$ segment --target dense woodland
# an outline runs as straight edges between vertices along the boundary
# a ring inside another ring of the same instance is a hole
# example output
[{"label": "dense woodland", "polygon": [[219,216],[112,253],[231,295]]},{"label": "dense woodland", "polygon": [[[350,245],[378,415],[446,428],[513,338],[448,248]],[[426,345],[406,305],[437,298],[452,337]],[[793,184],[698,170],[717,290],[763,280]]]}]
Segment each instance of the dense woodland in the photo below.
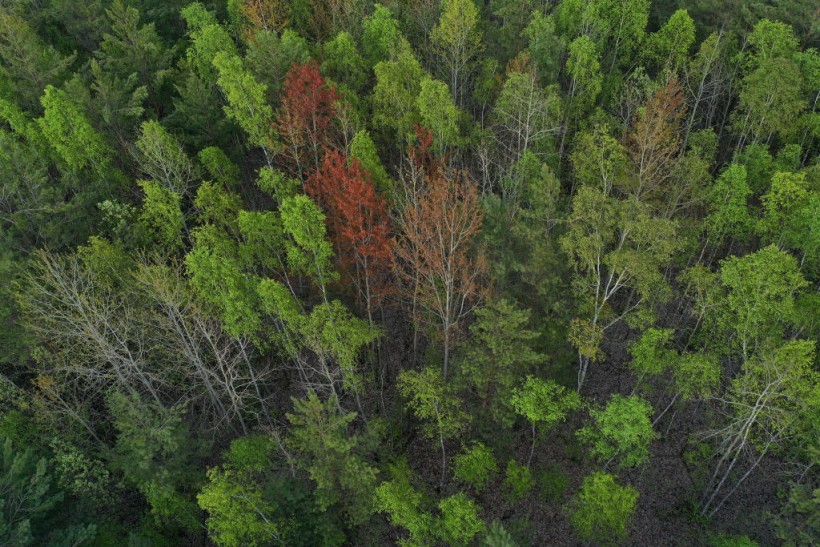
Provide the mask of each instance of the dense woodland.
[{"label": "dense woodland", "polygon": [[385,0],[213,0],[3,0],[0,11],[0,545],[395,545],[813,545],[820,534],[820,391],[816,342],[820,304],[820,11],[812,0]]}]

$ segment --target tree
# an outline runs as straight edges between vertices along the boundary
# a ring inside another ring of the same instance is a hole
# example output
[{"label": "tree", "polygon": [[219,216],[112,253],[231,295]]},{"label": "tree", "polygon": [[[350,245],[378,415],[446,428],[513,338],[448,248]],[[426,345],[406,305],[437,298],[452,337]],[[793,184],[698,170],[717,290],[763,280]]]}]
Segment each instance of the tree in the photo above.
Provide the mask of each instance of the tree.
[{"label": "tree", "polygon": [[439,156],[447,149],[456,146],[459,140],[459,131],[458,124],[461,113],[454,104],[449,94],[447,85],[440,81],[429,78],[425,78],[421,83],[419,94],[416,100],[421,123],[426,128],[430,130],[434,138],[434,145]]},{"label": "tree", "polygon": [[564,110],[566,119],[576,122],[593,107],[602,87],[603,78],[600,67],[599,53],[595,43],[588,36],[580,36],[571,42],[568,49],[568,57],[566,67],[566,71],[571,79],[569,89],[567,93],[567,104]]},{"label": "tree", "polygon": [[374,66],[383,61],[391,60],[399,51],[406,42],[401,32],[398,22],[389,8],[377,3],[372,14],[364,20],[361,41],[364,54],[370,65]]},{"label": "tree", "polygon": [[539,84],[535,71],[528,67],[510,70],[493,110],[496,144],[500,147],[502,166],[510,166],[519,161],[528,149],[542,159],[551,151],[552,137],[559,133],[561,107],[557,92],[554,87],[542,88]]},{"label": "tree", "polygon": [[15,14],[10,10],[4,10],[0,17],[0,58],[3,62],[3,85],[24,111],[36,112],[39,107],[39,101],[45,89],[49,86],[60,85],[66,76],[68,68],[75,61],[76,55],[64,57],[51,45],[45,45],[26,20]]},{"label": "tree", "polygon": [[478,505],[463,493],[457,493],[441,501],[438,506],[441,514],[438,524],[438,536],[449,545],[469,545],[473,539],[485,529],[485,524],[478,515]]},{"label": "tree", "polygon": [[679,137],[681,120],[686,116],[683,94],[677,78],[673,77],[667,83],[665,87],[659,88],[647,102],[641,113],[637,114],[632,124],[632,129],[626,140],[626,150],[632,164],[633,177],[627,180],[627,186],[622,190],[642,201],[663,203],[670,201],[670,185],[677,183],[672,179],[683,148]]},{"label": "tree", "polygon": [[456,338],[461,322],[480,301],[483,295],[482,277],[486,267],[483,257],[474,255],[470,245],[482,226],[483,213],[474,184],[464,173],[448,173],[440,172],[435,174],[427,190],[416,203],[408,203],[399,220],[401,230],[395,249],[397,260],[397,272],[411,298],[416,299],[431,319],[439,325],[444,347],[442,378],[447,378],[451,347]]},{"label": "tree", "polygon": [[709,236],[718,242],[730,237],[742,240],[750,236],[754,227],[754,219],[750,213],[748,201],[752,192],[748,185],[746,168],[742,165],[733,163],[726,168],[716,180],[711,189],[707,201],[709,212],[705,219],[706,228]]},{"label": "tree", "polygon": [[473,486],[476,492],[480,492],[486,484],[498,471],[498,466],[494,456],[492,450],[481,443],[475,443],[462,454],[457,455],[454,459],[454,476],[459,479]]},{"label": "tree", "polygon": [[349,156],[359,161],[363,169],[369,173],[377,190],[383,194],[389,193],[393,186],[393,182],[380,159],[375,145],[368,130],[360,130],[355,135],[350,144]]},{"label": "tree", "polygon": [[446,456],[445,441],[458,436],[464,431],[469,421],[469,416],[461,409],[461,403],[454,393],[453,388],[447,385],[439,372],[435,368],[429,367],[420,371],[406,370],[399,374],[399,391],[408,401],[408,406],[418,418],[424,421],[423,432],[428,439],[438,439],[442,454],[442,463],[441,483],[444,484],[446,469]]},{"label": "tree", "polygon": [[103,179],[111,174],[107,172],[111,159],[111,152],[102,135],[94,129],[86,115],[76,103],[70,99],[65,91],[48,85],[41,100],[44,110],[43,117],[36,119],[43,135],[58,157],[69,169],[80,170],[87,168],[97,177]]},{"label": "tree", "polygon": [[320,289],[324,300],[327,302],[327,286],[336,276],[330,261],[333,254],[331,245],[326,239],[325,216],[317,206],[307,196],[297,195],[283,199],[280,208],[280,213],[284,231],[292,238],[293,243],[287,246],[287,260],[294,272],[308,275]]},{"label": "tree", "polygon": [[[187,61],[191,65],[198,76],[208,85],[214,85],[217,81],[219,70],[214,63],[218,56],[224,55],[227,60],[237,56],[237,48],[229,33],[218,23],[214,14],[206,10],[200,2],[194,2],[181,10],[180,14],[187,24],[191,43],[186,52]],[[230,72],[236,72],[237,67],[231,67]]]},{"label": "tree", "polygon": [[667,69],[673,72],[678,72],[686,63],[688,53],[695,41],[695,23],[684,8],[674,12],[666,23],[656,32],[650,35],[647,39],[645,55],[653,64],[661,69]]},{"label": "tree", "polygon": [[209,536],[219,545],[238,547],[242,545],[258,545],[260,541],[281,541],[281,529],[283,525],[272,520],[271,515],[275,509],[273,502],[265,499],[259,485],[253,478],[253,474],[243,469],[235,470],[226,466],[225,468],[215,467],[207,471],[209,482],[197,496],[200,507],[209,514],[207,521]]},{"label": "tree", "polygon": [[749,37],[751,52],[747,55],[745,71],[739,96],[739,107],[735,112],[733,126],[739,138],[738,144],[761,142],[769,143],[774,134],[788,134],[806,104],[803,94],[803,76],[799,67],[792,58],[797,45],[790,27],[782,23],[769,21],[764,19],[756,24]]},{"label": "tree", "polygon": [[361,441],[359,437],[348,433],[351,422],[356,418],[356,413],[341,413],[336,400],[321,401],[314,391],[309,391],[305,400],[293,399],[294,413],[286,415],[292,426],[287,442],[301,457],[297,458],[297,465],[305,469],[316,484],[315,498],[319,509],[323,511],[333,504],[339,504],[349,523],[355,526],[365,521],[372,512],[372,494],[376,480],[376,470],[357,454]]},{"label": "tree", "polygon": [[413,138],[415,125],[419,120],[416,98],[420,90],[420,84],[424,77],[424,71],[407,43],[403,41],[403,45],[390,60],[381,61],[374,66],[376,81],[371,98],[373,109],[373,122],[375,127],[383,131],[390,130],[401,148]]},{"label": "tree", "polygon": [[511,398],[512,406],[518,414],[525,417],[532,427],[532,443],[527,465],[530,465],[534,452],[538,432],[545,433],[566,419],[568,414],[580,408],[581,400],[577,393],[569,392],[563,387],[550,380],[543,380],[532,376],[528,376],[521,387],[514,389]]},{"label": "tree", "polygon": [[[716,446],[716,462],[704,489],[701,506],[701,515],[713,516],[751,473],[755,470],[767,454],[803,445],[816,434],[816,417],[820,403],[816,394],[820,379],[812,367],[815,357],[815,341],[790,340],[779,347],[761,352],[745,361],[741,373],[733,379],[723,399],[722,413],[726,416],[726,421],[720,429],[704,432],[703,438],[714,439]],[[728,492],[724,493],[736,467],[746,462],[745,472],[737,478]]]},{"label": "tree", "polygon": [[618,467],[637,467],[649,460],[649,445],[656,436],[651,424],[652,408],[649,403],[636,396],[625,397],[616,394],[612,396],[606,407],[600,410],[591,410],[590,414],[594,423],[586,426],[577,432],[578,439],[589,446],[591,456],[604,464],[604,469],[617,459]]},{"label": "tree", "polygon": [[489,407],[492,416],[502,423],[508,423],[510,419],[511,392],[521,375],[534,365],[544,363],[547,357],[536,352],[530,347],[539,334],[526,328],[530,321],[530,310],[522,310],[507,300],[501,299],[475,310],[476,321],[470,327],[473,337],[459,364],[461,374],[469,386],[477,392],[485,408]]},{"label": "tree", "polygon": [[334,135],[333,121],[336,110],[336,103],[339,99],[334,87],[326,82],[319,72],[318,66],[315,61],[300,65],[294,64],[286,76],[281,95],[281,105],[277,113],[276,127],[285,142],[284,153],[287,159],[294,167],[294,172],[301,180],[305,180],[308,171],[319,169],[322,150],[333,145]]},{"label": "tree", "polygon": [[339,32],[333,39],[325,43],[322,48],[323,60],[321,67],[323,73],[336,82],[345,86],[353,93],[360,94],[368,80],[367,63],[359,52],[354,39],[349,32]]},{"label": "tree", "polygon": [[531,17],[522,34],[527,37],[527,46],[526,51],[534,63],[539,79],[544,83],[548,85],[556,82],[560,68],[560,58],[566,47],[565,42],[557,34],[553,16],[547,16],[537,10],[531,13]]},{"label": "tree", "polygon": [[228,103],[223,109],[228,117],[236,122],[247,134],[250,144],[262,148],[269,166],[272,162],[276,135],[272,128],[272,110],[265,100],[266,87],[255,80],[254,76],[245,70],[239,57],[225,52],[220,52],[213,58],[213,64],[218,70],[217,83]]},{"label": "tree", "polygon": [[6,545],[27,545],[33,543],[38,524],[63,500],[64,494],[54,488],[53,479],[50,473],[48,462],[44,457],[37,460],[31,449],[21,451],[13,446],[11,438],[2,437],[3,442],[0,457],[0,509],[0,538]]},{"label": "tree", "polygon": [[772,246],[768,246],[754,253],[741,257],[731,257],[723,262],[719,272],[720,280],[727,292],[723,306],[715,310],[719,327],[730,339],[724,350],[739,350],[745,362],[765,347],[782,341],[786,327],[796,324],[798,311],[795,299],[800,290],[806,286],[807,282],[798,270],[797,263],[793,256]]},{"label": "tree", "polygon": [[449,79],[449,85],[453,101],[457,106],[462,104],[464,92],[469,81],[472,61],[482,51],[481,36],[477,28],[478,18],[478,11],[472,0],[449,0],[443,4],[443,10],[439,22],[434,28],[430,35],[430,39],[443,66],[448,73]]},{"label": "tree", "polygon": [[187,194],[192,188],[193,183],[199,178],[199,172],[192,160],[188,157],[179,141],[165,130],[157,121],[147,121],[142,124],[140,136],[135,143],[138,151],[137,158],[141,170],[146,176],[166,190],[182,195]]},{"label": "tree", "polygon": [[391,480],[382,483],[375,490],[375,504],[378,511],[388,513],[390,521],[395,525],[405,528],[410,534],[410,544],[423,545],[430,540],[434,532],[434,521],[432,515],[425,511],[426,497],[414,488],[410,482],[412,472],[407,464],[406,460],[401,460],[397,463],[390,466]]},{"label": "tree", "polygon": [[763,218],[759,221],[758,230],[765,239],[781,248],[786,248],[800,253],[800,266],[808,265],[810,269],[816,268],[820,256],[817,238],[817,233],[820,228],[816,215],[817,207],[820,203],[820,193],[815,189],[811,189],[804,173],[776,173],[772,178],[768,192],[761,197],[763,208]]},{"label": "tree", "polygon": [[[576,271],[573,288],[585,317],[574,319],[570,326],[570,339],[579,352],[578,387],[582,387],[590,362],[600,358],[600,344],[607,329],[651,301],[665,298],[668,290],[661,272],[680,245],[676,233],[676,224],[669,220],[653,217],[645,205],[632,200],[617,200],[596,189],[581,186],[573,199],[573,209],[568,221],[568,231],[561,239],[561,247],[569,256]],[[622,294],[627,287],[634,290],[633,296],[621,310],[613,306],[616,295]]]},{"label": "tree", "polygon": [[616,541],[626,536],[630,518],[634,512],[638,493],[632,486],[620,486],[612,475],[599,471],[585,478],[580,490],[571,503],[569,510],[570,521],[581,541],[592,541],[603,544]]},{"label": "tree", "polygon": [[335,244],[341,268],[345,275],[345,280],[354,287],[357,299],[365,308],[369,322],[373,324],[373,310],[389,292],[390,284],[389,276],[392,256],[389,224],[386,203],[376,192],[369,174],[355,157],[348,160],[341,152],[327,151],[323,159],[321,167],[310,175],[305,188],[327,211],[326,219]]}]

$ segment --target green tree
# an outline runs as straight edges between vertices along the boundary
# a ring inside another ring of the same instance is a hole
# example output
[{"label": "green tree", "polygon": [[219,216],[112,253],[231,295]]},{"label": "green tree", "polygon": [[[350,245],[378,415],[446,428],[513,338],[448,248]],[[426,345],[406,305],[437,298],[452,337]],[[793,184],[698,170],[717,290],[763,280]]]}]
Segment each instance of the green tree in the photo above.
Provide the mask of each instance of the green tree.
[{"label": "green tree", "polygon": [[523,33],[527,40],[527,46],[526,50],[535,65],[540,81],[546,84],[556,83],[560,67],[560,59],[566,47],[565,42],[557,35],[553,16],[546,16],[539,11],[534,11]]},{"label": "green tree", "polygon": [[292,243],[287,246],[287,260],[294,272],[308,275],[321,290],[325,302],[327,302],[327,286],[329,282],[335,280],[337,275],[332,266],[331,261],[333,254],[332,244],[326,239],[325,216],[315,203],[308,197],[304,195],[298,195],[283,199],[280,208],[281,218],[284,231],[292,238]]},{"label": "green tree", "polygon": [[105,177],[111,160],[111,151],[102,135],[93,128],[87,116],[77,104],[71,100],[66,92],[49,85],[41,99],[45,114],[36,120],[43,135],[58,157],[69,169],[76,170],[87,168],[100,178]]},{"label": "green tree", "polygon": [[452,93],[453,104],[461,105],[472,72],[474,59],[482,51],[482,41],[478,26],[478,10],[472,0],[449,0],[443,2],[441,18],[430,34],[431,42],[443,68],[446,70],[449,81],[449,88]]},{"label": "green tree", "polygon": [[695,23],[685,9],[679,9],[672,14],[667,22],[656,32],[650,35],[647,40],[645,54],[648,60],[661,69],[666,69],[676,72],[685,66],[689,51],[695,41]]},{"label": "green tree", "polygon": [[208,513],[207,524],[209,535],[217,544],[232,547],[263,544],[272,541],[283,542],[286,523],[278,522],[275,517],[276,503],[267,497],[261,480],[266,478],[265,470],[271,465],[269,454],[272,448],[272,439],[262,436],[242,437],[232,442],[230,450],[225,454],[223,465],[211,468],[207,473],[208,481],[197,496],[199,506]]},{"label": "green tree", "polygon": [[410,533],[409,541],[401,541],[409,545],[425,545],[429,543],[434,533],[434,517],[426,509],[428,501],[424,495],[413,487],[410,481],[412,471],[407,464],[406,460],[401,460],[397,463],[390,466],[391,480],[380,484],[375,490],[375,505],[378,511],[387,513],[391,522],[395,525],[406,529]]},{"label": "green tree", "polygon": [[357,453],[361,448],[362,442],[358,435],[349,434],[350,423],[356,418],[356,414],[342,412],[336,400],[332,398],[322,402],[314,391],[309,391],[305,400],[293,399],[294,412],[286,415],[292,426],[287,442],[300,456],[296,461],[297,465],[305,469],[316,484],[315,497],[319,509],[323,511],[332,505],[339,504],[349,523],[354,526],[363,523],[373,511],[372,494],[376,481],[376,471]]},{"label": "green tree", "polygon": [[752,192],[747,182],[747,171],[743,165],[733,163],[722,172],[711,188],[707,200],[709,212],[705,220],[708,236],[719,242],[728,237],[732,237],[742,240],[750,236],[754,225],[754,219],[750,213],[748,201]]},{"label": "green tree", "polygon": [[442,465],[441,482],[444,483],[447,463],[446,456],[445,441],[462,434],[469,422],[469,416],[462,410],[461,402],[456,396],[452,387],[445,383],[436,367],[427,367],[421,371],[407,370],[402,372],[399,376],[399,391],[408,401],[408,406],[417,417],[424,422],[422,431],[427,438],[432,440],[437,438],[442,454]]},{"label": "green tree", "polygon": [[478,514],[478,505],[464,493],[457,493],[440,501],[438,506],[441,513],[437,525],[439,537],[449,545],[469,545],[476,536],[484,531],[485,525]]},{"label": "green tree", "polygon": [[512,405],[516,412],[526,418],[532,427],[532,443],[528,463],[528,467],[531,462],[534,452],[538,432],[545,433],[566,419],[568,414],[580,408],[581,400],[577,393],[569,391],[551,380],[543,380],[532,376],[528,376],[521,387],[514,389],[511,398]]},{"label": "green tree", "polygon": [[322,72],[335,82],[345,85],[350,91],[357,94],[361,92],[366,84],[368,79],[367,67],[366,62],[358,50],[354,38],[347,32],[340,32],[331,40],[325,43],[322,48],[323,60],[321,66]]},{"label": "green tree", "polygon": [[44,458],[38,460],[30,449],[21,451],[13,446],[10,438],[3,437],[2,451],[0,461],[0,540],[7,545],[28,545],[34,543],[34,534],[39,531],[38,526],[45,517],[62,501],[64,494],[54,488],[53,479],[49,471],[48,461]]},{"label": "green tree", "polygon": [[424,71],[406,42],[391,60],[381,61],[374,66],[376,81],[371,98],[373,109],[373,123],[376,128],[393,133],[394,142],[403,150],[405,143],[410,142],[414,134],[414,125],[420,121],[416,100],[419,94],[421,82],[424,78]]},{"label": "green tree", "polygon": [[213,64],[218,70],[217,83],[225,96],[228,103],[224,108],[226,115],[237,123],[246,132],[250,145],[261,147],[270,166],[272,163],[276,136],[273,127],[273,112],[271,107],[266,101],[266,87],[258,82],[243,66],[240,57],[220,51],[213,59]]},{"label": "green tree", "polygon": [[396,55],[406,42],[401,32],[398,22],[389,8],[377,3],[373,13],[364,20],[361,41],[364,54],[372,67],[380,62],[390,60]]},{"label": "green tree", "polygon": [[137,158],[141,171],[154,182],[166,190],[182,195],[186,194],[191,191],[194,183],[199,177],[199,172],[194,162],[190,159],[177,139],[166,131],[164,127],[155,121],[147,121],[142,124],[141,133],[135,144],[138,151]]},{"label": "green tree", "polygon": [[626,536],[629,521],[635,509],[638,493],[632,486],[620,486],[612,475],[602,472],[596,472],[584,479],[580,490],[569,506],[570,521],[578,536],[582,541],[595,542],[601,544],[614,544]]},{"label": "green tree", "polygon": [[20,108],[30,112],[36,112],[40,106],[38,101],[47,87],[62,84],[69,68],[75,60],[75,55],[64,57],[53,46],[45,44],[26,20],[16,15],[10,10],[4,10],[0,15],[0,57],[2,64],[0,71],[0,90],[11,95]]},{"label": "green tree", "polygon": [[[600,358],[600,344],[607,329],[624,318],[648,320],[646,306],[651,302],[665,299],[669,293],[662,271],[680,245],[675,222],[652,216],[648,206],[633,200],[619,200],[608,196],[600,190],[584,186],[579,189],[574,198],[567,232],[561,239],[561,247],[569,255],[576,272],[573,281],[573,289],[584,315],[571,323],[569,337],[579,354],[578,387],[582,387],[590,362]],[[626,307],[617,310],[613,305],[613,298],[627,288],[635,290]],[[644,318],[634,316],[637,312],[644,312]]]},{"label": "green tree", "polygon": [[457,145],[459,140],[459,131],[458,124],[461,113],[453,103],[449,93],[447,84],[430,78],[425,78],[421,83],[416,103],[422,125],[432,132],[435,150],[440,154],[446,149]]},{"label": "green tree", "polygon": [[522,310],[509,301],[502,299],[475,310],[476,320],[470,327],[473,337],[464,354],[460,367],[464,380],[480,395],[483,407],[488,407],[493,417],[503,423],[510,422],[511,391],[518,380],[531,366],[546,362],[546,356],[532,350],[532,342],[538,337],[537,333],[526,328],[530,321],[530,310]]},{"label": "green tree", "polygon": [[378,154],[375,144],[367,130],[360,130],[355,135],[350,145],[350,151],[349,156],[360,161],[362,166],[370,175],[377,189],[382,192],[386,193],[393,188],[393,182],[381,161]]},{"label": "green tree", "polygon": [[590,455],[604,464],[605,469],[616,460],[619,468],[640,466],[649,460],[649,445],[656,436],[651,424],[652,408],[650,404],[637,396],[625,397],[615,394],[603,409],[590,411],[593,422],[578,431],[577,436],[580,441],[589,446]]},{"label": "green tree", "polygon": [[475,443],[460,454],[454,458],[454,476],[459,479],[466,482],[475,488],[476,492],[480,492],[486,484],[498,471],[497,463],[493,454],[492,450],[481,443]]}]

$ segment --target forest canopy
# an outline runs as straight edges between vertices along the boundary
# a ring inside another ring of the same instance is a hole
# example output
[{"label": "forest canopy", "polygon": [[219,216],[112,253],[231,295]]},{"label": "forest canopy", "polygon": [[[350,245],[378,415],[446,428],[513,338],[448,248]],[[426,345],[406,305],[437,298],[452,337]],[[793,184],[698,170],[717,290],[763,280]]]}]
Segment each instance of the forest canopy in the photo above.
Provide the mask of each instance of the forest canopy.
[{"label": "forest canopy", "polygon": [[814,545],[820,537],[820,377],[817,348],[820,277],[820,20],[815,2],[804,0],[204,0],[9,0],[0,8],[0,545],[171,545]]}]

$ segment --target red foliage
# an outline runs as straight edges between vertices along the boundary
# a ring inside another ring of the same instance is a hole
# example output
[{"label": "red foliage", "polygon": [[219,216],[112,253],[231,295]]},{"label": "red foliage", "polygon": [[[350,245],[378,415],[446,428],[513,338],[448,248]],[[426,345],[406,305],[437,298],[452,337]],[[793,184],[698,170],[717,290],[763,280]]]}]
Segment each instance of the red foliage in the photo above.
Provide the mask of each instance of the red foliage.
[{"label": "red foliage", "polygon": [[321,151],[332,144],[335,134],[333,122],[336,113],[335,104],[340,98],[332,85],[328,85],[320,73],[316,62],[312,60],[305,64],[294,63],[286,76],[281,96],[281,104],[275,125],[286,144],[285,154],[300,179],[310,170],[319,168]]},{"label": "red foliage", "polygon": [[333,238],[341,268],[350,284],[357,289],[357,296],[370,316],[373,307],[388,293],[392,255],[391,250],[390,229],[386,202],[376,191],[370,175],[356,158],[348,159],[342,152],[326,149],[320,169],[312,172],[304,188],[326,211],[329,230]]}]

